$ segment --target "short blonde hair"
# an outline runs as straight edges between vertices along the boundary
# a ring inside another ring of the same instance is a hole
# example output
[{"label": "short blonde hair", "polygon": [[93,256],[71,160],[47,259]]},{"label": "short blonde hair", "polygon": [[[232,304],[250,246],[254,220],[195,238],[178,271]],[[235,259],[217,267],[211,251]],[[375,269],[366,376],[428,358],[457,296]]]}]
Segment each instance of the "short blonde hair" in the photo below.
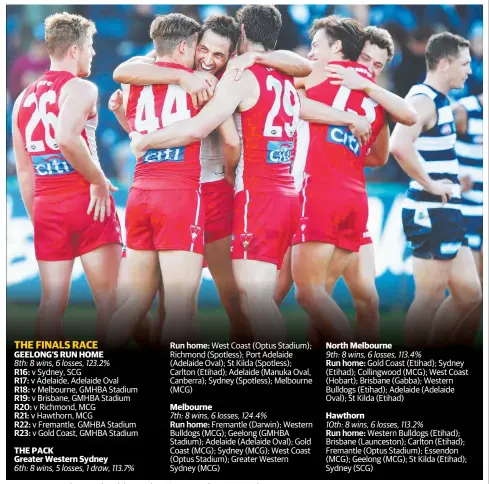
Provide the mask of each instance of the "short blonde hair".
[{"label": "short blonde hair", "polygon": [[64,12],[53,14],[45,19],[45,38],[48,54],[52,57],[60,59],[65,56],[71,46],[75,44],[81,48],[86,39],[92,37],[96,32],[96,28],[94,22],[79,15]]}]

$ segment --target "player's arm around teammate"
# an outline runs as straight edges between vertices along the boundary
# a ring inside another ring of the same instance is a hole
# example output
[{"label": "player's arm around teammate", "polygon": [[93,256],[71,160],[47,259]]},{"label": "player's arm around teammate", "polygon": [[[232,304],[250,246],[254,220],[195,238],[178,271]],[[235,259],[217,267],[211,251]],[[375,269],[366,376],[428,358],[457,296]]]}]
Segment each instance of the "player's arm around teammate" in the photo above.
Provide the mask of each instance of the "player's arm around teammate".
[{"label": "player's arm around teammate", "polygon": [[391,116],[393,121],[401,123],[408,126],[411,126],[416,123],[417,117],[416,111],[408,101],[385,89],[374,82],[359,75],[354,69],[337,65],[326,67],[329,76],[333,79],[337,79],[331,81],[331,85],[341,85],[353,90],[359,90],[364,92],[373,100],[382,106]]},{"label": "player's arm around teammate", "polygon": [[198,115],[190,119],[176,123],[163,129],[147,134],[133,138],[131,144],[131,148],[136,156],[142,156],[150,149],[162,149],[191,144],[205,138],[215,129],[227,120],[236,110],[240,104],[249,94],[252,88],[256,86],[255,78],[250,71],[245,71],[240,80],[236,81],[233,73],[225,72],[218,84],[213,97],[201,111]]},{"label": "player's arm around teammate", "polygon": [[256,64],[260,64],[269,67],[273,68],[287,75],[294,77],[305,77],[309,75],[312,69],[311,63],[297,53],[285,50],[279,50],[277,51],[269,51],[265,52],[251,51],[245,53],[230,60],[227,67],[227,71],[234,71],[236,81],[240,79],[245,69],[249,68]]},{"label": "player's arm around teammate", "polygon": [[213,75],[202,72],[190,72],[170,67],[158,66],[152,61],[129,60],[123,63],[116,68],[113,75],[113,80],[120,84],[135,85],[172,84],[178,84],[191,96],[193,104],[195,108],[201,106],[211,98],[217,84],[217,80]]}]

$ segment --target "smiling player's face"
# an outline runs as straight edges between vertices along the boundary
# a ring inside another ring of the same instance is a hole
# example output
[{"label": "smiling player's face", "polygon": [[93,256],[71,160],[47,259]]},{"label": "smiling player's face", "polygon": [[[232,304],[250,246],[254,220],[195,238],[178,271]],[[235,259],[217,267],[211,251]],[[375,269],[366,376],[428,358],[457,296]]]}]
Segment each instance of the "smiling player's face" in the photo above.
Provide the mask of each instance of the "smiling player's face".
[{"label": "smiling player's face", "polygon": [[363,49],[357,62],[362,65],[368,68],[371,73],[376,77],[382,72],[385,66],[388,61],[388,53],[386,49],[382,49],[376,45],[372,44],[368,41],[365,44]]},{"label": "smiling player's face", "polygon": [[317,61],[326,64],[332,60],[334,54],[332,47],[329,40],[324,31],[324,29],[319,29],[315,34],[312,40],[311,45],[311,49],[307,56],[309,60],[313,61]]},{"label": "smiling player's face", "polygon": [[203,35],[201,40],[197,46],[195,57],[195,66],[196,70],[201,71],[208,72],[212,74],[216,74],[225,68],[230,56],[231,44],[230,40],[215,33],[208,29]]}]

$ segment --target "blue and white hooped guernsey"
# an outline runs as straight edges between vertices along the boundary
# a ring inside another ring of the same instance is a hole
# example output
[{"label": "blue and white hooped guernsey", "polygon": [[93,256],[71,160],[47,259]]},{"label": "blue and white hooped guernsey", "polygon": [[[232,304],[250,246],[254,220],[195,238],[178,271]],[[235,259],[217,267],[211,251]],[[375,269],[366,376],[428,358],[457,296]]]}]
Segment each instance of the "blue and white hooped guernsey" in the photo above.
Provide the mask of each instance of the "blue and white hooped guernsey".
[{"label": "blue and white hooped guernsey", "polygon": [[418,95],[428,96],[434,102],[437,113],[437,123],[430,129],[421,133],[413,145],[426,172],[433,180],[448,179],[453,182],[452,191],[452,197],[449,202],[443,205],[440,196],[434,195],[425,190],[421,184],[416,181],[412,180],[404,202],[404,208],[417,209],[443,208],[448,209],[460,209],[461,195],[460,185],[458,177],[459,171],[459,165],[455,149],[456,137],[456,130],[454,116],[447,96],[426,84],[419,84],[412,87],[406,98]]},{"label": "blue and white hooped guernsey", "polygon": [[462,193],[461,211],[466,216],[483,216],[483,108],[477,96],[469,96],[458,100],[458,103],[464,107],[467,112],[467,130],[465,134],[459,135],[456,145],[456,151],[459,161],[459,173],[460,177],[469,175],[473,183],[472,190]]}]

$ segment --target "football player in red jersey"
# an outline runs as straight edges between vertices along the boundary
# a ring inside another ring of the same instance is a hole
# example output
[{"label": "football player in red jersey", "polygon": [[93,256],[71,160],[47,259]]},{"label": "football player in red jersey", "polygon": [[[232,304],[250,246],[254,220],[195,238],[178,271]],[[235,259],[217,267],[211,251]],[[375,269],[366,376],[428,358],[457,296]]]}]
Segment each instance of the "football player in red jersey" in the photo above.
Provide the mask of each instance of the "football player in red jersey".
[{"label": "football player in red jersey", "polygon": [[333,16],[315,21],[311,30],[313,58],[317,60],[310,76],[304,80],[307,97],[329,104],[339,109],[350,110],[364,114],[372,125],[372,137],[366,145],[361,146],[349,129],[339,126],[310,123],[310,140],[301,195],[302,209],[300,226],[294,238],[292,253],[292,273],[296,286],[296,299],[308,313],[315,326],[330,340],[348,340],[353,337],[346,317],[327,292],[326,287],[331,267],[336,266],[340,274],[347,265],[353,252],[359,252],[368,218],[368,203],[363,172],[368,149],[375,151],[384,136],[379,134],[389,132],[384,120],[384,110],[374,101],[360,91],[353,91],[343,86],[332,85],[324,68],[329,63],[352,67],[364,77],[372,77],[369,71],[356,62],[364,46],[364,28],[354,20]]},{"label": "football player in red jersey", "polygon": [[[257,65],[245,71],[239,81],[235,81],[234,69],[226,71],[218,85],[214,96],[195,118],[155,133],[133,139],[133,149],[138,154],[146,152],[150,147],[165,147],[176,146],[205,138],[211,131],[221,124],[237,110],[239,114],[237,121],[242,130],[243,144],[244,149],[237,170],[232,255],[234,272],[241,295],[242,306],[251,323],[255,338],[259,340],[284,340],[285,329],[281,315],[273,301],[276,273],[292,235],[298,218],[298,200],[290,173],[290,155],[292,151],[295,128],[299,113],[299,103],[292,79],[271,68]],[[274,48],[282,24],[279,11],[271,6],[253,5],[244,7],[238,12],[237,19],[241,26],[240,53],[252,50],[265,53]],[[309,71],[308,64],[297,56],[297,76]]]},{"label": "football player in red jersey", "polygon": [[92,58],[95,54],[93,47],[94,23],[78,15],[62,13],[50,16],[45,21],[45,38],[51,62],[50,70],[27,88],[16,101],[13,113],[13,139],[20,189],[26,209],[34,225],[34,244],[39,267],[42,290],[41,304],[36,319],[36,338],[58,340],[63,338],[62,319],[68,303],[74,259],[79,255],[97,307],[97,339],[104,340],[108,321],[114,309],[116,284],[121,254],[121,239],[120,226],[110,192],[116,190],[106,178],[98,161],[95,136],[97,121],[97,87],[83,78],[90,74]]},{"label": "football player in red jersey", "polygon": [[[327,290],[330,295],[337,281],[342,275],[351,294],[357,314],[356,339],[360,341],[377,341],[380,335],[379,314],[379,299],[375,284],[375,259],[373,243],[366,228],[359,252],[352,254],[349,262],[341,274],[342,267],[330,266],[328,272]],[[416,121],[416,114],[410,103],[396,95],[387,91],[359,74],[355,69],[335,65],[327,68],[332,79],[331,84],[340,84],[350,89],[364,91],[384,108],[394,120],[406,125],[413,125]],[[365,28],[365,43],[361,54],[357,62],[366,67],[376,77],[382,72],[386,64],[392,59],[394,52],[394,43],[388,31],[374,26]],[[379,166],[386,163],[388,155],[388,132],[383,131],[383,139],[374,145],[366,157],[366,166]],[[285,297],[293,284],[290,266],[290,253],[288,253],[282,270],[279,275],[275,297],[278,305]],[[305,127],[307,132],[305,138],[306,144],[296,158],[294,165],[294,175],[296,179],[296,187],[302,184],[303,168],[299,166],[307,150],[308,127]],[[311,323],[308,332],[310,341],[319,346],[326,340]],[[311,52],[308,58],[316,60]]]},{"label": "football player in red jersey", "polygon": [[[204,216],[200,188],[200,142],[186,146],[150,151],[138,159],[126,210],[127,262],[131,287],[123,290],[129,296],[111,320],[110,335],[110,345],[117,346],[127,343],[137,323],[147,312],[154,299],[161,275],[164,289],[165,323],[161,339],[167,341],[194,339],[195,322],[203,256],[203,232]],[[192,99],[181,87],[173,85],[131,86],[126,109],[127,120],[132,131],[147,133],[194,116],[197,111],[192,104]],[[195,52],[200,26],[196,21],[181,14],[170,14],[156,17],[151,25],[150,34],[155,48],[157,65],[193,72]]]},{"label": "football player in red jersey", "polygon": [[[204,243],[204,256],[217,288],[220,299],[230,319],[230,339],[234,341],[248,341],[252,338],[249,326],[241,310],[239,295],[233,275],[230,251],[234,190],[225,178],[224,167],[224,158],[230,158],[230,164],[237,163],[241,150],[241,144],[232,117],[221,127],[202,141],[200,150],[202,199],[205,212]],[[229,59],[234,53],[240,34],[239,26],[232,17],[225,15],[214,15],[207,18],[203,24],[196,50],[195,63],[197,71],[191,75],[185,72],[185,76],[190,76],[202,80],[205,88],[200,97],[201,103],[212,96],[215,84],[205,82],[215,75],[219,76],[225,68]],[[114,72],[114,78],[118,83],[135,85],[171,84],[178,80],[181,70],[157,66],[146,57],[131,59],[120,65]],[[116,115],[124,129],[128,129],[120,94],[118,109]],[[186,91],[190,90],[185,78],[179,82]],[[121,265],[121,278],[125,277],[124,261]],[[159,316],[161,322],[165,319]]]}]

